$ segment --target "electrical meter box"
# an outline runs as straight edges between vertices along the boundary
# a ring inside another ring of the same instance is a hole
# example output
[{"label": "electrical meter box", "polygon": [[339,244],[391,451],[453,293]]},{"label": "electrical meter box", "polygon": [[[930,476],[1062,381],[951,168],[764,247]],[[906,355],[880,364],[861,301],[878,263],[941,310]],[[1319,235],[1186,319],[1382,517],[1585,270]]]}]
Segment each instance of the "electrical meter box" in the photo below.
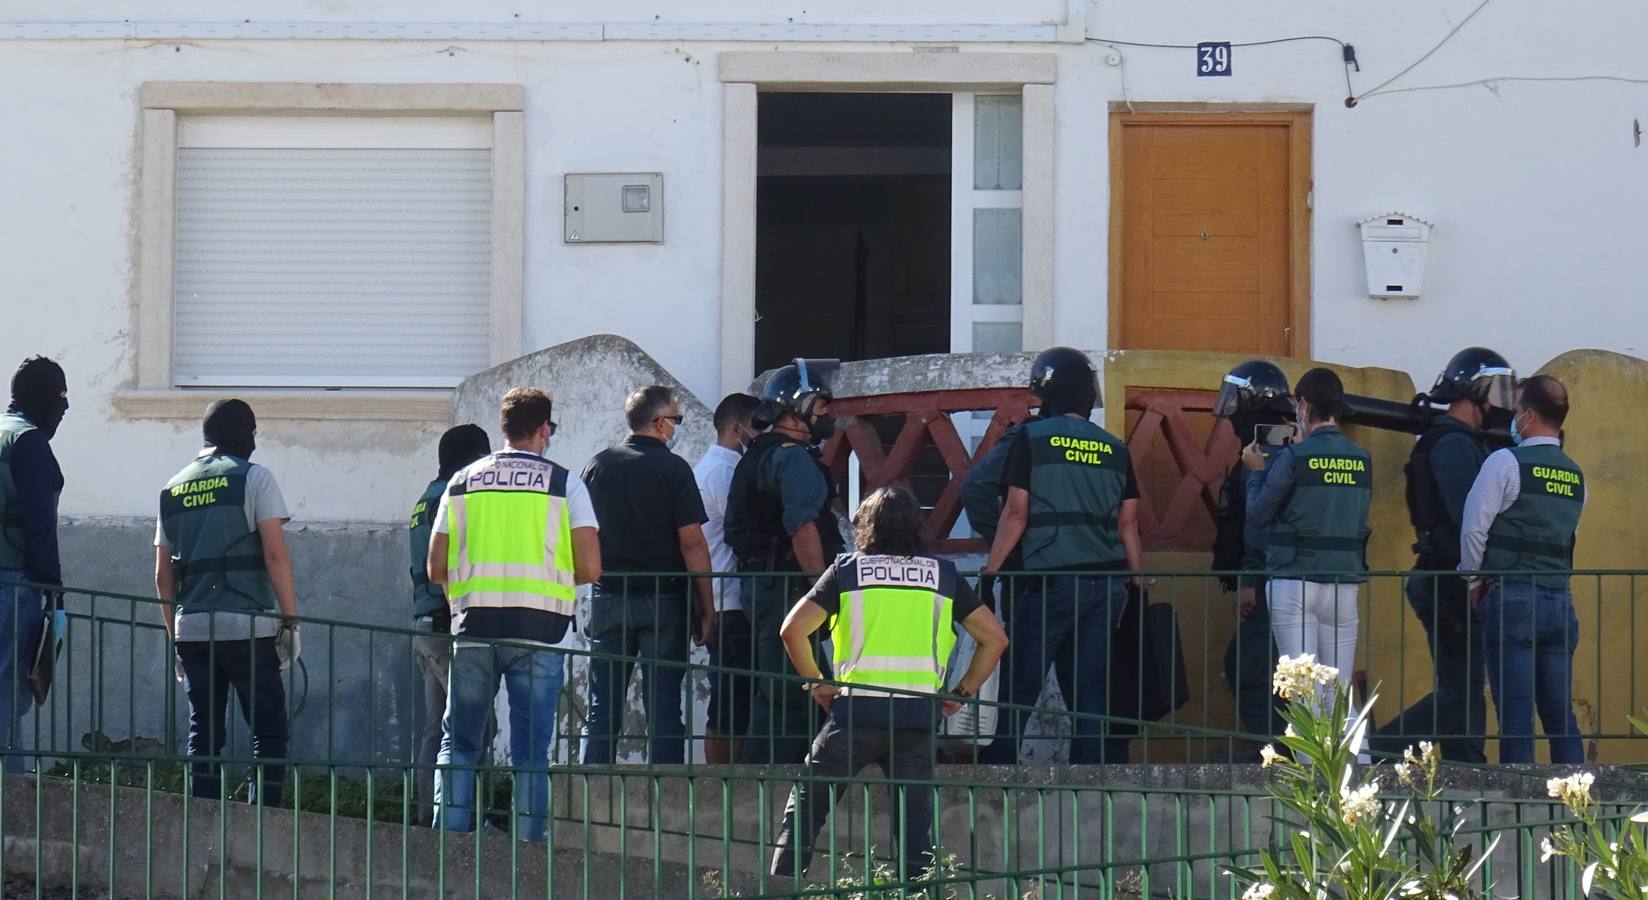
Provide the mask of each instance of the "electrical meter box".
[{"label": "electrical meter box", "polygon": [[1380,299],[1417,298],[1421,292],[1429,233],[1433,224],[1402,213],[1391,213],[1358,222],[1364,255],[1368,292],[1371,297]]},{"label": "electrical meter box", "polygon": [[663,242],[663,179],[661,173],[568,173],[564,182],[564,239],[566,243],[592,243]]}]

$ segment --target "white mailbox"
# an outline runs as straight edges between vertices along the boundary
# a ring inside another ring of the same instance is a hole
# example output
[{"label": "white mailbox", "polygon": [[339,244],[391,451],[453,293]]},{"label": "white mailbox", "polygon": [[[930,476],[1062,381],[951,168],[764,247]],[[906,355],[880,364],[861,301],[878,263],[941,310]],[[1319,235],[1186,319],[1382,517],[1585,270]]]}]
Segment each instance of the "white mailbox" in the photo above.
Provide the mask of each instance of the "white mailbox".
[{"label": "white mailbox", "polygon": [[1369,296],[1376,298],[1414,298],[1420,296],[1429,234],[1433,224],[1402,213],[1391,213],[1363,220],[1358,223],[1363,249]]}]

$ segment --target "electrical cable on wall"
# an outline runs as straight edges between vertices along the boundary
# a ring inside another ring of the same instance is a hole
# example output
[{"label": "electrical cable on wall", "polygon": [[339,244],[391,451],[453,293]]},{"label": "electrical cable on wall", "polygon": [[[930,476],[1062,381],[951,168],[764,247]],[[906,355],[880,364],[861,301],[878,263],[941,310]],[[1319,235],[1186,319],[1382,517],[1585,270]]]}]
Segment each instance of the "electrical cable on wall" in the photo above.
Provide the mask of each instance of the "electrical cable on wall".
[{"label": "electrical cable on wall", "polygon": [[[1300,35],[1271,39],[1230,43],[1231,48],[1266,46],[1305,41],[1325,41],[1338,46],[1344,67],[1347,107],[1354,106],[1355,98],[1350,76],[1352,66],[1360,73],[1360,65],[1353,45],[1338,38],[1326,35]],[[1086,42],[1112,47],[1123,46],[1160,49],[1196,50],[1198,45],[1141,42],[1099,37],[1087,37]]]}]

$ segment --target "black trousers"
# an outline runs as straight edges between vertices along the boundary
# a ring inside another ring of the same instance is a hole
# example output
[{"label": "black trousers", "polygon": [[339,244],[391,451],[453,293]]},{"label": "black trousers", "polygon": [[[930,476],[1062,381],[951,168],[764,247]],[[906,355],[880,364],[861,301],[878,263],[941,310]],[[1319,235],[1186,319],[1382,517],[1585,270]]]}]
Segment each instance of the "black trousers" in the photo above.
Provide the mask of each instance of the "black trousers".
[{"label": "black trousers", "polygon": [[1378,730],[1369,746],[1383,754],[1397,755],[1420,740],[1435,740],[1444,761],[1479,764],[1485,763],[1486,699],[1486,676],[1481,617],[1469,607],[1466,583],[1459,577],[1409,575],[1405,588],[1409,603],[1425,631],[1433,662],[1433,692],[1417,701],[1394,720]]},{"label": "black trousers", "polygon": [[[870,764],[879,763],[889,779],[927,781],[933,776],[936,747],[935,729],[930,722],[926,727],[887,727],[896,723],[882,716],[853,716],[850,703],[838,698],[807,756],[804,773],[812,778],[797,783],[791,794],[770,867],[772,876],[803,878],[809,867],[817,835],[828,821],[834,801],[839,800],[849,780]],[[893,843],[903,849],[896,870],[902,880],[919,877],[930,868],[934,843],[933,826],[934,789],[928,784],[890,785],[889,790]]]}]

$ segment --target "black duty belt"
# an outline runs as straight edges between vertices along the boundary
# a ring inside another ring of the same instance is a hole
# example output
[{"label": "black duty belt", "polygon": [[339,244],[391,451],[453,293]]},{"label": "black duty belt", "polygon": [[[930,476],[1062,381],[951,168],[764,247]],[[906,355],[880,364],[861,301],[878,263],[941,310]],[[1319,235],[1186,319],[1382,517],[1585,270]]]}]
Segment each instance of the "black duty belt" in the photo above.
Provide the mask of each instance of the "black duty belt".
[{"label": "black duty belt", "polygon": [[1560,559],[1569,559],[1572,550],[1571,545],[1514,537],[1491,536],[1488,545],[1490,550],[1511,552],[1520,555],[1539,556]]},{"label": "black duty belt", "polygon": [[1086,511],[1061,511],[1059,512],[1038,512],[1029,514],[1027,518],[1027,528],[1043,527],[1085,526],[1109,530],[1113,530],[1118,527],[1116,518]]},{"label": "black duty belt", "polygon": [[1361,551],[1364,546],[1363,540],[1359,538],[1289,535],[1274,535],[1271,542],[1276,546],[1311,551]]}]

